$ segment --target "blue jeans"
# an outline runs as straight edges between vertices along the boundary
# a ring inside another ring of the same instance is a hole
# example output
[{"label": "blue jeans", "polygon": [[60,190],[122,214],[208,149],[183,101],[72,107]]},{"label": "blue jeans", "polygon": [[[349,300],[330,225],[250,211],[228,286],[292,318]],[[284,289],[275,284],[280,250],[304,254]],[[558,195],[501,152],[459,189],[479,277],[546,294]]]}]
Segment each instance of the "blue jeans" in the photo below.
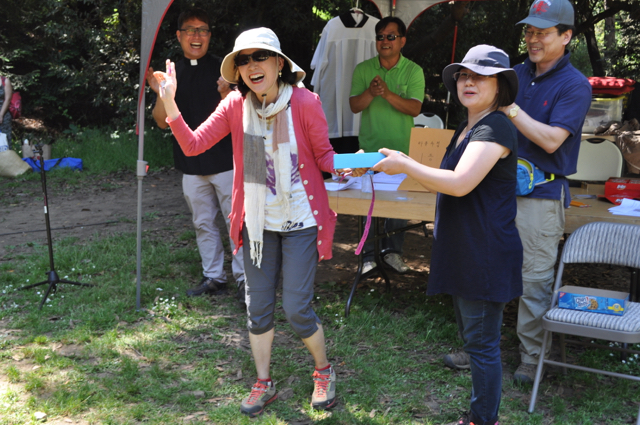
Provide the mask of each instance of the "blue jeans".
[{"label": "blue jeans", "polygon": [[[387,251],[402,254],[405,235],[404,231],[399,233],[382,239],[378,241],[381,252]],[[402,219],[384,218],[382,227],[379,231],[388,232],[407,226],[408,220]],[[374,226],[372,221],[371,227],[363,251],[363,261],[373,261],[374,257],[374,252],[375,246],[372,240]],[[366,218],[363,219],[366,223]],[[376,219],[374,216],[372,220]]]},{"label": "blue jeans", "polygon": [[498,421],[498,413],[501,400],[502,374],[500,343],[504,303],[479,300],[469,300],[453,295],[453,301],[457,324],[464,343],[464,350],[470,357],[472,380],[471,405],[471,420],[475,425],[494,424]]}]

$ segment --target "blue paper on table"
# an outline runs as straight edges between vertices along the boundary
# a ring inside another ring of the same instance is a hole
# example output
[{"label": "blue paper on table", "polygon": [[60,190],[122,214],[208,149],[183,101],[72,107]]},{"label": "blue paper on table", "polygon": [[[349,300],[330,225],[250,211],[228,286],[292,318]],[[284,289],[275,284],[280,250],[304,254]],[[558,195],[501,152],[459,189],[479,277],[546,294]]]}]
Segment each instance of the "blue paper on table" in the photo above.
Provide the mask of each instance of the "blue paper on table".
[{"label": "blue paper on table", "polygon": [[334,169],[355,168],[368,168],[372,167],[386,157],[383,154],[378,152],[372,153],[346,154],[338,154],[334,155]]},{"label": "blue paper on table", "polygon": [[[64,158],[59,158],[47,160],[44,161],[44,167],[46,172],[54,168],[69,168],[76,169],[82,171],[83,168],[82,159],[76,158],[66,157],[62,157]],[[40,161],[32,158],[23,158],[24,161],[30,165],[35,172],[40,172],[41,170]]]}]

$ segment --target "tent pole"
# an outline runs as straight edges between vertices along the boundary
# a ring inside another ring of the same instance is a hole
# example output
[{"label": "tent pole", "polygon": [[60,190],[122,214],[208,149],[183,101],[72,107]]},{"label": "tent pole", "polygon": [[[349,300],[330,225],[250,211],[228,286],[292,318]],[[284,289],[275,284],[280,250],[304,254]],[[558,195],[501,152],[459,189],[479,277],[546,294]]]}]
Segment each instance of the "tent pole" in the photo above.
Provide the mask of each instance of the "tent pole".
[{"label": "tent pole", "polygon": [[147,162],[143,160],[144,144],[144,120],[145,98],[145,93],[143,89],[141,99],[138,106],[138,145],[139,149],[136,169],[136,173],[138,181],[137,218],[137,263],[136,286],[136,310],[139,311],[141,302],[141,262],[142,254],[141,250],[142,242],[142,204],[143,180],[146,175],[146,170]]},{"label": "tent pole", "polygon": [[[451,63],[455,63],[455,52],[457,40],[458,25],[458,21],[454,21],[454,35],[452,51]],[[449,110],[450,102],[450,92],[447,92],[446,107],[445,127],[443,128],[447,129],[448,127]]]}]

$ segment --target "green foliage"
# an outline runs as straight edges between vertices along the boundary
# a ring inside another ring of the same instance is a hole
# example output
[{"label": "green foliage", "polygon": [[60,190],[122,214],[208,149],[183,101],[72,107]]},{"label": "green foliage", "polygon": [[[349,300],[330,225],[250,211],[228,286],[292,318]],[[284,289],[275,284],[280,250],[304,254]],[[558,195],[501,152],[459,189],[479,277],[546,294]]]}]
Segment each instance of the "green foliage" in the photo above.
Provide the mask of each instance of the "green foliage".
[{"label": "green foliage", "polygon": [[[24,116],[43,119],[48,126],[62,130],[74,125],[84,127],[111,126],[117,129],[132,129],[136,120],[139,87],[142,1],[128,0],[4,0],[0,20],[0,74],[9,75],[16,89],[22,91]],[[326,20],[348,10],[355,2],[348,0],[282,0],[274,2],[255,0],[175,0],[169,8],[158,32],[151,63],[154,68],[163,70],[165,58],[177,59],[181,52],[175,38],[177,18],[181,11],[192,5],[201,6],[210,13],[212,30],[210,52],[223,57],[232,48],[235,38],[241,31],[258,26],[270,27],[278,34],[284,51],[308,72],[307,83],[312,75],[309,64]],[[468,2],[469,13],[458,24],[455,59],[459,60],[471,46],[482,43],[493,44],[507,51],[515,64],[523,60],[521,29],[516,22],[526,16],[531,0]],[[453,25],[447,25],[452,4],[442,3],[428,9],[410,27],[408,45],[426,35],[438,32],[431,41],[423,42],[408,57],[424,67],[427,86],[427,110],[442,116],[446,114],[444,102],[447,94],[440,80],[440,72],[451,60],[454,35]],[[640,66],[640,30],[637,18],[639,7],[636,0],[621,1],[623,11],[616,15],[616,45],[613,51],[599,44],[608,72],[615,76],[637,78]],[[605,10],[603,0],[576,1],[577,24]],[[575,46],[581,55],[576,60],[584,74],[591,74],[584,45]],[[362,1],[360,7],[375,17],[378,12],[373,3]],[[460,112],[454,104],[448,112],[454,125]],[[148,95],[147,106],[153,100]]]}]

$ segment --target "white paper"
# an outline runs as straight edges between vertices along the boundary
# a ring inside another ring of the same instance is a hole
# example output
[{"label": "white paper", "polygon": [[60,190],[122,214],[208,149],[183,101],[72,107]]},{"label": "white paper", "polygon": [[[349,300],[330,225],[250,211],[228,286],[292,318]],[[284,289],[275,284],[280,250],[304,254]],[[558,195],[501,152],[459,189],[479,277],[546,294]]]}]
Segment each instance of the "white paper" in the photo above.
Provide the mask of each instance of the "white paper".
[{"label": "white paper", "polygon": [[640,201],[632,200],[633,199],[624,198],[620,205],[610,208],[608,211],[615,215],[636,216],[640,217]]},{"label": "white paper", "polygon": [[340,182],[325,182],[325,187],[327,191],[337,191],[349,189],[360,189],[360,178],[346,178]]},{"label": "white paper", "polygon": [[[399,186],[406,177],[406,174],[388,175],[382,172],[374,174],[373,180],[374,184],[374,189],[380,191],[397,191]],[[360,190],[362,186],[361,181],[362,177],[353,177],[347,176],[341,183],[333,182],[325,182],[326,191],[336,191],[348,189]],[[333,180],[336,180],[334,176]]]}]

